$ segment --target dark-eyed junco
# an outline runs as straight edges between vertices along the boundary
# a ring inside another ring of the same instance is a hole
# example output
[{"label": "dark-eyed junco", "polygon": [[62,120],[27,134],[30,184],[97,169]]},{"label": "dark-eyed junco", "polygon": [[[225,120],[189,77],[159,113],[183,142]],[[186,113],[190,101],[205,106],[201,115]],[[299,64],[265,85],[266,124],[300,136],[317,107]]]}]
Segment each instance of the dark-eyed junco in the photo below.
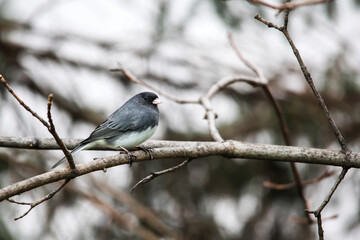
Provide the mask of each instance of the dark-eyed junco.
[{"label": "dark-eyed junco", "polygon": [[[136,95],[130,99],[118,109],[105,121],[101,124],[92,132],[88,138],[79,143],[70,153],[73,155],[82,150],[97,146],[103,146],[118,147],[125,151],[128,154],[130,161],[131,166],[131,155],[127,149],[130,149],[136,147],[141,149],[151,154],[148,150],[137,146],[150,138],[155,132],[158,125],[159,117],[159,113],[158,106],[161,102],[156,94],[151,92],[143,92]],[[56,167],[66,160],[66,157],[64,157],[56,163],[52,168]]]}]

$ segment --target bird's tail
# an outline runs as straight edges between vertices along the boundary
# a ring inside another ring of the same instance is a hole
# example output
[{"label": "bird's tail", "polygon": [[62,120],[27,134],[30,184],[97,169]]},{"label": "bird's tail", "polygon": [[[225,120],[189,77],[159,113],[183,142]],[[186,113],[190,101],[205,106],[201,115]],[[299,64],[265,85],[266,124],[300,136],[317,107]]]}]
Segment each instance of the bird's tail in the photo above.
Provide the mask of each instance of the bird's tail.
[{"label": "bird's tail", "polygon": [[[86,145],[88,144],[84,143],[82,144],[81,144],[76,147],[70,152],[72,156],[81,151],[82,150],[83,150],[88,146]],[[53,169],[60,165],[61,164],[65,161],[66,161],[66,156],[65,156],[61,159],[50,168]]]}]

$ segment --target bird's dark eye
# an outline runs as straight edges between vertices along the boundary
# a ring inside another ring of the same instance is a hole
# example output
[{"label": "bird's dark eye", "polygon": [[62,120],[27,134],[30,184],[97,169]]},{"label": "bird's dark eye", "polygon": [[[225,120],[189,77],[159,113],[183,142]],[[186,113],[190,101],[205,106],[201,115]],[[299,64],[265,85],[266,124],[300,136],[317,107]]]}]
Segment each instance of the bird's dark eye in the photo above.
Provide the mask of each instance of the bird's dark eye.
[{"label": "bird's dark eye", "polygon": [[148,98],[148,97],[144,97],[144,98],[147,102]]}]

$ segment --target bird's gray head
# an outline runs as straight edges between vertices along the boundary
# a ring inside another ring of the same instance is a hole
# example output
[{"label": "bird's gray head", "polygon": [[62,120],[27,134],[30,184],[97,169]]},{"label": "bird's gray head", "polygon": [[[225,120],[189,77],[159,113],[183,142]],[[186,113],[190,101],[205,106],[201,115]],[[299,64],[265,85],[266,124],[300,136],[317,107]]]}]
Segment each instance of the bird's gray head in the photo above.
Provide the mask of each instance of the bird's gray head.
[{"label": "bird's gray head", "polygon": [[146,105],[151,106],[157,108],[157,105],[163,102],[161,102],[161,101],[155,93],[151,92],[143,92],[134,96],[131,100],[133,100],[142,105]]}]

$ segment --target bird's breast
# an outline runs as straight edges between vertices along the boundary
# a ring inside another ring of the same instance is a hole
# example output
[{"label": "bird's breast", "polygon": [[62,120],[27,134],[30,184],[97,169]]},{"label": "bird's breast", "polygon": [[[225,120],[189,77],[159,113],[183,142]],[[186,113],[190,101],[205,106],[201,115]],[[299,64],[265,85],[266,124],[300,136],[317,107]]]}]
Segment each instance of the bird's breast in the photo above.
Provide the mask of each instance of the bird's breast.
[{"label": "bird's breast", "polygon": [[106,139],[106,141],[110,146],[115,147],[121,146],[122,147],[127,148],[131,148],[138,145],[142,143],[148,139],[155,133],[157,126],[157,125],[146,128],[145,130],[139,131],[126,132],[118,136],[113,137],[109,139]]}]

